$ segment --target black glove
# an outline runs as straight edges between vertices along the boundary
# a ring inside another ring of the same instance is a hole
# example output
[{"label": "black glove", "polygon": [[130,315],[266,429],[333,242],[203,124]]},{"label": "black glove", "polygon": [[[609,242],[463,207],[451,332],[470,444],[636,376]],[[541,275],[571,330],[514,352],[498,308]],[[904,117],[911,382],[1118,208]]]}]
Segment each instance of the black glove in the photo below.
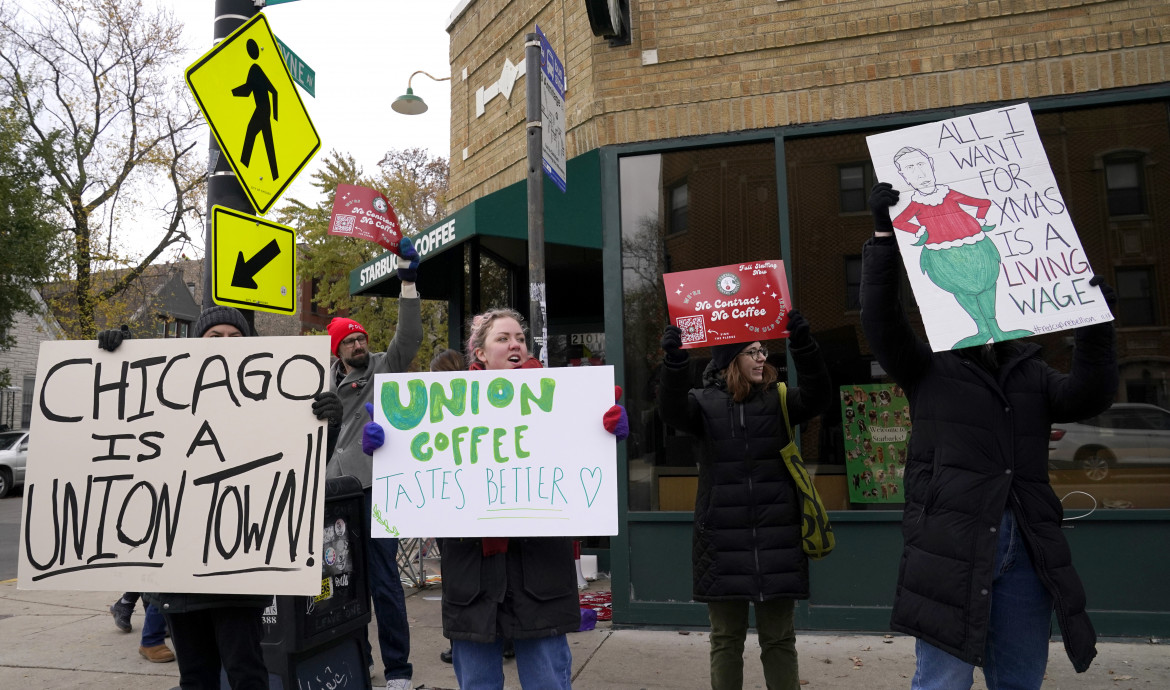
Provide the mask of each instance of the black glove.
[{"label": "black glove", "polygon": [[1101,291],[1107,305],[1112,311],[1116,305],[1118,297],[1115,289],[1106,282],[1103,276],[1099,275],[1095,275],[1089,280],[1089,285],[1094,286],[1098,286]]},{"label": "black glove", "polygon": [[116,350],[124,340],[131,339],[132,335],[126,325],[122,325],[120,329],[103,330],[98,333],[97,338],[99,348],[112,352]]},{"label": "black glove", "polygon": [[810,330],[810,325],[807,319],[797,310],[791,310],[788,314],[788,321],[787,326],[789,333],[789,341],[792,347],[797,348],[802,348],[808,346],[811,342]]},{"label": "black glove", "polygon": [[681,331],[677,326],[669,325],[665,327],[661,342],[661,346],[664,352],[664,359],[668,364],[677,365],[687,361],[689,355],[681,349],[682,344]]},{"label": "black glove", "polygon": [[401,237],[399,247],[398,276],[401,281],[414,283],[417,282],[418,272],[420,257],[411,240],[407,237]]},{"label": "black glove", "polygon": [[343,412],[342,404],[336,393],[329,391],[323,391],[315,396],[312,405],[313,412],[318,420],[328,421],[329,426],[334,427],[340,426]]},{"label": "black glove", "polygon": [[893,232],[894,230],[888,209],[898,203],[899,193],[890,183],[878,182],[871,190],[868,205],[874,218],[875,232]]}]

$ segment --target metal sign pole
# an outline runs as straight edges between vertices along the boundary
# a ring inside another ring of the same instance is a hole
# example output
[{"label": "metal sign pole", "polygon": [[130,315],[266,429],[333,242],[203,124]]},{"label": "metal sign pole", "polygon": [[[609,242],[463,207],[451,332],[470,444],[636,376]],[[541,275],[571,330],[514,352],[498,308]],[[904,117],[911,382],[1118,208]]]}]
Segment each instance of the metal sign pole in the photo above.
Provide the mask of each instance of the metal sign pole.
[{"label": "metal sign pole", "polygon": [[[208,183],[205,222],[205,251],[203,275],[202,309],[214,306],[212,280],[212,208],[217,205],[250,214],[254,213],[253,207],[227,160],[222,155],[214,134],[209,136]],[[216,44],[260,11],[252,0],[215,0],[214,39]],[[249,309],[240,310],[255,333],[254,312]]]},{"label": "metal sign pole", "polygon": [[525,62],[527,122],[527,161],[529,308],[530,327],[534,345],[532,353],[544,366],[548,366],[548,343],[545,268],[543,176],[542,163],[541,80],[541,44],[537,33],[528,33],[525,38]]}]

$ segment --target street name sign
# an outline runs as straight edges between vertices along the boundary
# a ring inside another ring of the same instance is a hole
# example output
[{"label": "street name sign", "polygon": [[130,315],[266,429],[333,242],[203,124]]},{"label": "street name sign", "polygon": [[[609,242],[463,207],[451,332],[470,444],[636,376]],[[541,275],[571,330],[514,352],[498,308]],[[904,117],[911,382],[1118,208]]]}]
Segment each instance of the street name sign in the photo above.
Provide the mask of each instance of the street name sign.
[{"label": "street name sign", "polygon": [[186,69],[186,80],[220,147],[254,208],[261,214],[266,214],[320,147],[321,142],[265,17],[259,12]]},{"label": "street name sign", "polygon": [[276,38],[277,44],[286,65],[294,81],[299,85],[311,96],[315,98],[315,71],[308,65],[280,39]]},{"label": "street name sign", "polygon": [[542,169],[562,192],[566,192],[566,136],[564,99],[566,88],[566,77],[564,67],[538,24],[535,28],[541,43],[541,101],[542,137]]},{"label": "street name sign", "polygon": [[212,208],[212,247],[213,302],[220,305],[292,315],[296,313],[296,288],[295,231],[291,228],[248,214],[217,205]]}]

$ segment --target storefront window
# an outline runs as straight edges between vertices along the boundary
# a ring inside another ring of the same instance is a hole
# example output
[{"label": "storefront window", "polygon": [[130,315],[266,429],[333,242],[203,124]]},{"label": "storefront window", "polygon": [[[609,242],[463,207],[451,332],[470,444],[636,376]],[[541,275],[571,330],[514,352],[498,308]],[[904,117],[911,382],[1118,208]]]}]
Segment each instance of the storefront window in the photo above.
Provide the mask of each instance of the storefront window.
[{"label": "storefront window", "polygon": [[[663,328],[668,322],[662,274],[752,260],[780,258],[774,146],[771,142],[625,157],[620,163],[626,380],[624,384],[632,432],[627,443],[630,510],[693,510],[697,481],[697,453],[701,450],[697,438],[665,427],[658,415],[656,396],[661,352],[659,345]],[[708,349],[690,350],[692,382],[697,386],[710,357]],[[768,341],[769,361],[783,367],[785,359],[784,341]]]},{"label": "storefront window", "polygon": [[[1170,132],[1163,103],[1120,106],[1034,114],[1053,170],[1091,264],[1119,293],[1115,309],[1121,382],[1114,407],[1092,419],[1053,425],[1047,458],[1052,482],[1070,517],[1083,513],[1096,503],[1099,509],[1170,508],[1170,329],[1161,326],[1164,300],[1154,268],[1170,259],[1170,246],[1161,232],[1170,209],[1168,195],[1152,191],[1170,189],[1170,174],[1155,167],[1141,168],[1141,159],[1117,151],[1143,151],[1152,159],[1170,156]],[[820,418],[815,481],[832,509],[900,509],[902,502],[901,481],[906,443],[913,432],[904,395],[876,364],[860,332],[858,252],[873,230],[867,213],[856,218],[840,215],[846,188],[851,188],[857,160],[866,156],[865,131],[847,134],[787,140],[785,146],[793,256],[791,275],[800,306],[813,324],[841,399],[839,406]],[[1072,332],[1064,331],[1029,338],[1041,346],[1044,358],[1058,370],[1068,371],[1072,361]],[[901,294],[914,326],[922,333],[920,319],[905,288]]]}]

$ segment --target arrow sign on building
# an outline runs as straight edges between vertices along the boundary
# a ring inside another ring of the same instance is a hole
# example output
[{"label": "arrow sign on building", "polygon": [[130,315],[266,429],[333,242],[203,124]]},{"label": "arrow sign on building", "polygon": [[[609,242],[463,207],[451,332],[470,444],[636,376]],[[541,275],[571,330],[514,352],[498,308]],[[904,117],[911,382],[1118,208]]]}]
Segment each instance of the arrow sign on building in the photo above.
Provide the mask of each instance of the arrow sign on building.
[{"label": "arrow sign on building", "polygon": [[296,288],[295,231],[291,228],[248,214],[217,205],[212,208],[212,297],[215,304],[291,315],[296,313]]}]

